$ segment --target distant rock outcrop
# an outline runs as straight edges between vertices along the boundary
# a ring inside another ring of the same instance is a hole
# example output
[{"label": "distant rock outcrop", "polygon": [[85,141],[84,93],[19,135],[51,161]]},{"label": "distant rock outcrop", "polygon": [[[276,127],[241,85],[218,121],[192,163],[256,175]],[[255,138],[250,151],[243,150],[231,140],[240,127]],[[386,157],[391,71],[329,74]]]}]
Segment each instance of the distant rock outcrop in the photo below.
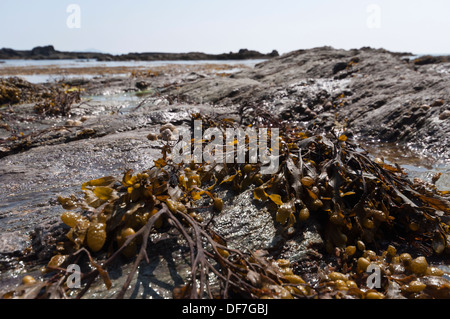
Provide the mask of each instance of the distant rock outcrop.
[{"label": "distant rock outcrop", "polygon": [[16,50],[8,48],[4,48],[0,49],[0,59],[31,59],[35,60],[48,59],[95,59],[101,61],[124,61],[133,60],[146,61],[169,60],[234,60],[257,59],[267,59],[279,56],[278,52],[274,49],[271,53],[265,54],[253,50],[241,49],[237,53],[209,54],[200,52],[178,53],[161,53],[157,52],[135,53],[131,53],[119,55],[115,55],[96,52],[70,52],[58,51],[51,45],[35,47],[31,50]]},{"label": "distant rock outcrop", "polygon": [[52,45],[47,45],[49,46],[37,47],[33,48],[31,51],[31,55],[34,56],[50,56],[56,54],[57,54],[57,52]]}]

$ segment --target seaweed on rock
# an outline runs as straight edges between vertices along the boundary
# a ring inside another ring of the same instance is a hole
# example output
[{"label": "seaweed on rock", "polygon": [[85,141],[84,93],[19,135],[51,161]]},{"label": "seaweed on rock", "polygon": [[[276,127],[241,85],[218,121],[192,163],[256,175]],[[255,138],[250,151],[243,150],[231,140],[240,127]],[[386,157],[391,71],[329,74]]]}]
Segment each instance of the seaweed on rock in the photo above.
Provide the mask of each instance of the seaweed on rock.
[{"label": "seaweed on rock", "polygon": [[[432,185],[419,185],[408,180],[401,168],[371,158],[346,138],[345,132],[318,135],[279,121],[279,168],[274,174],[260,174],[261,165],[229,163],[176,164],[172,161],[170,139],[163,142],[162,156],[153,167],[136,175],[130,170],[120,179],[109,176],[87,182],[82,185],[83,197],[57,198],[66,211],[61,217],[70,230],[67,234],[68,240],[48,264],[47,269],[55,274],[45,282],[26,283],[3,297],[35,298],[66,297],[70,289],[65,283],[69,274],[63,267],[68,264],[80,262],[85,255],[92,268],[81,275],[84,288],[77,290],[77,298],[81,298],[97,278],[101,278],[108,288],[112,285],[106,269],[121,255],[134,259],[132,270],[116,297],[123,298],[141,262],[149,260],[147,246],[152,232],[174,229],[184,238],[189,249],[191,275],[184,286],[175,288],[173,298],[321,298],[325,296],[340,298],[383,298],[392,296],[394,287],[399,287],[398,294],[406,298],[448,297],[450,282],[443,277],[440,269],[428,265],[425,257],[447,255],[450,247],[450,206],[448,193],[439,191]],[[214,191],[220,187],[239,192],[252,188],[255,199],[265,204],[287,233],[299,231],[307,219],[316,219],[324,226],[325,254],[337,257],[338,262],[329,269],[322,270],[321,281],[313,283],[306,282],[294,269],[288,260],[275,258],[262,251],[246,252],[228,247],[226,239],[213,230],[197,208],[201,205],[217,212],[222,211],[224,204]],[[372,262],[379,266],[385,278],[379,290],[369,289],[364,281],[369,276],[365,271]],[[239,127],[232,120],[218,120],[202,117],[204,128],[216,127],[224,131],[228,127]],[[402,249],[416,248],[423,256],[413,259],[410,254],[397,254],[398,241],[404,242]],[[209,280],[214,275],[220,284],[220,290],[210,288]],[[382,247],[381,242],[393,244]]]},{"label": "seaweed on rock", "polygon": [[80,102],[80,93],[81,89],[76,87],[71,87],[65,84],[55,86],[55,85],[34,84],[17,77],[9,77],[11,78],[0,79],[0,107],[7,105],[13,105],[27,103],[35,103],[34,110],[36,113],[44,115],[59,115],[68,116],[72,104]]}]

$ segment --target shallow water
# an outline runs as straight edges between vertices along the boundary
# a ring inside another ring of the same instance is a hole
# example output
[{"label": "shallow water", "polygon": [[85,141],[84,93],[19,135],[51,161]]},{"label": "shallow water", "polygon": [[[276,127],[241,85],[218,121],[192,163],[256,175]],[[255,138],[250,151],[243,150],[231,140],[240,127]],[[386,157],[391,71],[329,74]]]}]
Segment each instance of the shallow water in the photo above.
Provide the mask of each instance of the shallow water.
[{"label": "shallow water", "polygon": [[137,94],[134,92],[123,93],[111,92],[105,92],[104,94],[87,96],[83,97],[86,101],[91,102],[91,101],[108,105],[116,105],[116,111],[123,113],[132,111],[134,109],[143,101],[141,92]]},{"label": "shallow water", "polygon": [[[48,82],[58,82],[70,79],[84,79],[88,80],[93,79],[99,77],[98,75],[86,74],[78,74],[74,75],[70,74],[65,75],[55,74],[34,74],[30,75],[19,75],[18,77],[23,79],[31,83],[36,84]],[[127,76],[124,74],[114,74],[110,76]],[[9,77],[7,76],[0,76],[0,78],[3,77]]]},{"label": "shallow water", "polygon": [[[81,78],[88,80],[99,77],[102,75],[89,73],[90,68],[123,68],[136,69],[160,67],[172,65],[182,66],[216,65],[216,64],[229,66],[229,69],[221,70],[220,73],[229,74],[242,70],[242,66],[247,67],[252,67],[261,62],[266,61],[263,59],[254,59],[250,60],[204,60],[182,61],[107,61],[85,60],[0,60],[0,72],[3,70],[1,77],[8,77],[12,75],[7,71],[16,68],[27,71],[26,74],[19,74],[18,76],[23,79],[32,83],[40,83],[61,81],[66,79]],[[55,74],[42,74],[39,72],[34,73],[29,70],[48,69],[53,70]],[[64,69],[86,69],[86,73],[80,72],[76,72],[76,74],[66,73]],[[123,73],[111,74],[107,76],[129,76],[129,72],[117,71]],[[16,72],[11,74],[17,74]]]},{"label": "shallow water", "polygon": [[444,160],[445,159],[437,160],[418,151],[414,151],[404,146],[393,143],[369,142],[360,142],[361,146],[368,151],[371,156],[381,158],[386,162],[392,164],[397,164],[404,169],[410,179],[419,178],[427,182],[431,182],[432,177],[437,173],[441,173],[441,176],[435,185],[441,191],[450,191],[450,159]]},{"label": "shallow water", "polygon": [[261,62],[267,61],[264,59],[234,60],[185,60],[163,61],[108,61],[86,60],[21,60],[0,60],[0,64],[0,68],[13,67],[39,66],[44,67],[51,67],[49,66],[64,68],[79,68],[102,67],[155,67],[169,65],[191,65],[214,64],[239,65],[253,66]]}]

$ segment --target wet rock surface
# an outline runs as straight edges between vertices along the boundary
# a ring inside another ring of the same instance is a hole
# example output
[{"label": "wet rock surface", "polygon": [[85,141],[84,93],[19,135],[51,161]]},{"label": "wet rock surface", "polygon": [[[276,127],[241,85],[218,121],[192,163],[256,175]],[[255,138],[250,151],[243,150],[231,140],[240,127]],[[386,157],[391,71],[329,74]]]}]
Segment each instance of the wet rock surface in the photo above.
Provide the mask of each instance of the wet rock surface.
[{"label": "wet rock surface", "polygon": [[[59,218],[63,211],[56,199],[59,195],[66,196],[79,192],[83,182],[104,176],[119,176],[129,168],[138,172],[151,167],[161,153],[160,144],[147,140],[148,132],[158,132],[160,125],[171,123],[178,127],[189,125],[191,114],[200,113],[222,118],[233,118],[245,124],[248,119],[268,114],[273,117],[295,122],[300,126],[324,132],[339,124],[348,130],[348,137],[399,143],[439,159],[448,160],[450,156],[450,65],[447,61],[428,63],[413,63],[399,54],[367,48],[347,51],[325,47],[292,52],[259,64],[253,68],[223,77],[188,73],[175,77],[165,77],[126,79],[122,78],[72,82],[85,90],[84,100],[71,108],[69,117],[35,117],[32,104],[17,105],[9,114],[15,130],[0,129],[0,180],[4,186],[0,191],[0,292],[9,288],[27,272],[43,278],[36,268],[45,264],[54,253],[57,242],[64,238],[66,229]],[[251,251],[262,250],[274,251],[296,265],[297,269],[318,269],[323,247],[323,229],[313,220],[288,238],[284,237],[273,218],[252,196],[252,191],[248,190],[238,195],[229,194],[226,198],[224,210],[213,219],[213,228],[223,236],[231,247]],[[166,235],[155,235],[150,248],[154,251],[149,264],[142,266],[132,282],[129,298],[171,298],[173,288],[183,283],[189,272],[186,247],[178,233]],[[126,264],[111,267],[112,289],[108,291],[100,281],[85,298],[111,298],[119,289],[130,266]],[[98,94],[122,94],[150,88],[157,88],[157,92],[123,101],[87,98]],[[10,258],[25,255],[29,258],[25,266]],[[19,132],[25,133],[27,140],[10,139]],[[441,180],[449,180],[448,169]]]},{"label": "wet rock surface", "polygon": [[0,239],[0,254],[10,254],[19,253],[23,251],[26,247],[26,242],[27,242],[26,238],[24,238],[21,232],[5,232],[1,234]]},{"label": "wet rock surface", "polygon": [[[201,79],[193,83],[186,83],[176,90],[177,96],[183,95],[197,99],[201,97],[216,104],[229,106],[238,105],[248,111],[255,109],[288,120],[308,121],[308,127],[319,126],[326,130],[332,127],[336,119],[341,122],[356,135],[383,141],[404,143],[445,159],[450,158],[450,127],[447,114],[450,107],[449,73],[450,66],[449,62],[419,65],[399,54],[380,49],[338,50],[328,47],[323,47],[310,50],[292,52],[259,64],[250,70],[246,70],[230,76],[230,81],[223,81],[217,84],[222,89],[210,90],[214,86],[209,79]],[[248,112],[248,116],[254,116],[254,112]]]}]

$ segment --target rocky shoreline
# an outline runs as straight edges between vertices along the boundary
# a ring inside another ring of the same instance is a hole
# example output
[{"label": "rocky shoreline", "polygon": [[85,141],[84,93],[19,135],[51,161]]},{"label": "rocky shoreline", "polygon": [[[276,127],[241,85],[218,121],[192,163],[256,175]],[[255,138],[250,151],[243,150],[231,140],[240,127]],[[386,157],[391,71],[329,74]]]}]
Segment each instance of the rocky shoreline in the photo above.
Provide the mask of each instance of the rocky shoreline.
[{"label": "rocky shoreline", "polygon": [[[138,172],[150,167],[160,154],[160,145],[146,139],[149,132],[158,132],[161,125],[170,123],[178,127],[190,125],[192,114],[201,113],[217,119],[231,119],[245,126],[262,118],[288,122],[318,134],[327,134],[337,130],[343,132],[348,139],[357,143],[368,141],[397,143],[413,150],[419,159],[429,156],[448,165],[450,155],[450,63],[444,60],[434,60],[428,63],[413,61],[401,54],[379,49],[339,50],[327,47],[291,52],[234,73],[217,73],[207,69],[181,72],[139,72],[129,77],[100,77],[89,80],[75,79],[64,81],[65,86],[81,93],[81,101],[73,104],[65,115],[45,116],[36,114],[33,101],[20,102],[0,108],[0,179],[6,187],[0,190],[0,292],[8,291],[27,273],[42,279],[37,268],[49,261],[67,229],[60,221],[62,209],[55,199],[60,195],[66,196],[78,192],[83,182],[104,176],[119,176],[129,168]],[[266,208],[255,205],[248,190],[235,197],[224,194],[225,207],[214,226],[215,230],[225,235],[231,248],[276,249],[312,281],[317,280],[317,274],[323,266],[325,245],[322,225],[311,219],[288,241],[269,213],[260,214]],[[158,297],[171,298],[172,289],[184,281],[188,274],[185,248],[174,234],[154,234],[153,250],[157,252],[133,280],[136,288],[130,297]],[[124,281],[120,274],[129,268],[119,266],[112,271],[113,287],[109,292],[100,282],[87,298],[110,298]],[[134,106],[125,108],[120,100],[91,99],[92,96],[123,96],[123,94],[137,94]],[[62,83],[34,86],[18,81],[13,89],[27,87],[32,91],[51,90]],[[450,173],[447,168],[436,185],[449,188]],[[448,265],[448,254],[435,261],[441,266]],[[16,263],[26,255],[25,263]],[[41,52],[36,52],[36,57],[45,57]],[[432,183],[433,176],[428,176],[427,182]]]},{"label": "rocky shoreline", "polygon": [[244,71],[223,79],[204,79],[183,85],[175,90],[167,89],[168,93],[187,100],[200,100],[225,107],[238,106],[243,111],[242,115],[251,114],[256,110],[266,112],[286,120],[304,122],[310,128],[316,126],[325,131],[331,129],[336,120],[342,123],[350,132],[363,138],[404,144],[419,150],[424,150],[435,156],[444,159],[450,159],[450,126],[448,122],[450,112],[449,63],[417,64],[399,54],[380,49],[363,48],[359,50],[338,50],[328,47],[296,51],[257,65],[254,69]]},{"label": "rocky shoreline", "polygon": [[278,52],[274,49],[271,53],[265,54],[252,50],[242,49],[234,53],[232,52],[220,54],[209,54],[200,52],[178,53],[149,52],[147,53],[132,53],[117,55],[103,53],[89,52],[67,52],[55,50],[53,46],[49,45],[48,46],[36,47],[31,50],[17,50],[5,48],[0,49],[0,59],[20,59],[43,60],[78,59],[78,60],[93,59],[100,61],[154,61],[187,60],[234,60],[257,59],[266,59],[279,56]]}]

